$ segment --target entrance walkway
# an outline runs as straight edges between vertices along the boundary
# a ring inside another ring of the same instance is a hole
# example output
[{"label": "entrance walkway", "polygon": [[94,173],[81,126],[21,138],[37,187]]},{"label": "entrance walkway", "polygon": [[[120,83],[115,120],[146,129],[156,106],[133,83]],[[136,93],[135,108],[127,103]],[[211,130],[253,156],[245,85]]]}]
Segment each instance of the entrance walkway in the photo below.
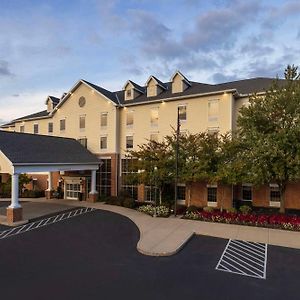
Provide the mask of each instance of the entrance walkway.
[{"label": "entrance walkway", "polygon": [[146,255],[155,256],[169,256],[178,252],[193,235],[204,235],[228,239],[243,240],[254,242],[264,243],[272,245],[288,247],[300,249],[300,232],[296,232],[273,229],[254,227],[226,224],[211,223],[198,221],[186,220],[172,217],[168,218],[154,218],[134,210],[122,207],[103,204],[104,203],[92,203],[67,200],[59,200],[55,199],[47,200],[43,198],[26,200],[38,203],[48,204],[49,208],[53,206],[53,210],[60,205],[65,209],[70,206],[75,207],[77,206],[94,208],[108,211],[123,215],[127,217],[134,222],[139,229],[140,233],[140,239],[137,246],[138,251]]}]

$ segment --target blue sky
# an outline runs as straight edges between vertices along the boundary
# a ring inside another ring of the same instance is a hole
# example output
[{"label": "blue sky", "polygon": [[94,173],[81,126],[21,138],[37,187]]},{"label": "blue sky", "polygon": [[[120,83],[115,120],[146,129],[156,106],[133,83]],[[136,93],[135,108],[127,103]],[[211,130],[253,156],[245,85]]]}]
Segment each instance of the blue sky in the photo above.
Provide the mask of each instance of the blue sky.
[{"label": "blue sky", "polygon": [[288,64],[300,65],[300,2],[293,0],[263,0],[259,1],[253,0],[162,0],[158,1],[138,0],[47,0],[1,0],[0,8],[0,123],[27,114],[45,109],[44,103],[47,95],[61,96],[64,91],[68,91],[78,79],[83,78],[108,89],[114,90],[121,89],[128,78],[143,85],[151,74],[167,82],[177,68],[191,80],[209,83],[214,83],[259,76],[273,77],[277,75],[282,76],[284,67]]}]

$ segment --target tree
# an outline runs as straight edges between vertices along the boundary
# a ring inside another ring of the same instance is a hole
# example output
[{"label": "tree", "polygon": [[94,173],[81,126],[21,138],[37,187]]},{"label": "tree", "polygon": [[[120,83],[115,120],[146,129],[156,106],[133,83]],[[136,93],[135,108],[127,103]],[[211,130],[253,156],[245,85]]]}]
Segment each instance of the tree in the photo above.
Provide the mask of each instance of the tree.
[{"label": "tree", "polygon": [[174,174],[174,167],[172,150],[169,143],[166,141],[160,142],[152,141],[148,141],[148,142],[138,146],[138,150],[134,151],[129,151],[129,155],[134,158],[136,163],[135,166],[136,172],[131,173],[128,177],[128,181],[132,183],[139,184],[143,183],[143,184],[157,187],[159,192],[159,199],[160,205],[162,202],[162,194],[166,185],[173,182]]},{"label": "tree", "polygon": [[285,81],[277,79],[273,82],[272,86],[267,90],[265,95],[260,95],[256,94],[250,97],[249,105],[241,108],[238,120],[239,136],[244,148],[242,155],[247,170],[247,174],[243,175],[256,186],[273,182],[278,185],[280,192],[280,212],[285,212],[285,195],[287,183],[300,179],[300,82],[297,67],[293,66],[288,66],[285,71]]}]

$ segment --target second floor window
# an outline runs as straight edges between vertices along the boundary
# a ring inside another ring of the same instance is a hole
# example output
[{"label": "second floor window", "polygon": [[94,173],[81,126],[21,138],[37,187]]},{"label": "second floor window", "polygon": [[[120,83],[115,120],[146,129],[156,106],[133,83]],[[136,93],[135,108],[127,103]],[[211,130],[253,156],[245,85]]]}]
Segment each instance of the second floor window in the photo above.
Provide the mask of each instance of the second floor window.
[{"label": "second floor window", "polygon": [[211,122],[217,122],[219,118],[219,100],[209,100],[208,103],[208,121]]},{"label": "second floor window", "polygon": [[107,149],[107,136],[102,136],[104,137],[100,137],[100,148],[101,150],[106,149]]},{"label": "second floor window", "polygon": [[106,112],[102,113],[101,114],[101,118],[100,123],[101,121],[101,127],[107,127],[108,119],[108,113]]},{"label": "second floor window", "polygon": [[133,136],[126,136],[126,149],[132,149],[133,147]]},{"label": "second floor window", "polygon": [[34,126],[33,130],[34,134],[38,134],[39,130],[39,128],[38,124],[34,124]]},{"label": "second floor window", "polygon": [[48,133],[53,133],[53,123],[51,122],[49,123],[48,124]]},{"label": "second floor window", "polygon": [[187,119],[187,114],[186,107],[185,105],[181,105],[178,107],[179,113],[179,120],[182,121],[186,121]]},{"label": "second floor window", "polygon": [[151,133],[150,136],[150,141],[158,142],[158,133]]},{"label": "second floor window", "polygon": [[82,130],[86,129],[85,128],[85,116],[80,116],[79,119],[79,128]]},{"label": "second floor window", "polygon": [[131,112],[127,112],[126,117],[126,126],[128,127],[132,127],[134,122],[134,115],[133,111],[129,111]]},{"label": "second floor window", "polygon": [[60,122],[60,131],[64,131],[66,128],[66,120],[65,119],[61,119]]},{"label": "second floor window", "polygon": [[159,117],[159,113],[158,108],[152,108],[150,112],[150,122],[152,127],[157,127],[158,125]]}]

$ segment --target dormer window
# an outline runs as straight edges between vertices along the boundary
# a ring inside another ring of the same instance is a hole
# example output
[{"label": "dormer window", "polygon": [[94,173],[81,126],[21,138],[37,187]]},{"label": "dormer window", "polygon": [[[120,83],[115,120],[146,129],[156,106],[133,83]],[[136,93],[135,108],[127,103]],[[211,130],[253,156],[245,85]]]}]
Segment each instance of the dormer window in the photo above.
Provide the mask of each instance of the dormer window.
[{"label": "dormer window", "polygon": [[147,97],[154,97],[158,95],[163,92],[163,91],[167,89],[166,85],[155,77],[154,76],[150,76],[146,83],[147,89]]},{"label": "dormer window", "polygon": [[131,98],[132,94],[132,90],[130,89],[128,90],[126,90],[126,96],[129,98]]},{"label": "dormer window", "polygon": [[173,76],[172,76],[170,80],[172,85],[172,93],[180,93],[184,91],[189,87],[191,86],[191,83],[189,81],[181,72],[177,71],[178,72],[175,72]]},{"label": "dormer window", "polygon": [[133,100],[134,99],[140,95],[144,93],[144,88],[142,87],[130,80],[128,80],[125,84],[123,88],[124,92],[124,97],[125,101],[129,100]]},{"label": "dormer window", "polygon": [[49,113],[51,113],[57,104],[59,103],[60,99],[53,96],[48,96],[47,101],[46,99],[47,111]]}]

